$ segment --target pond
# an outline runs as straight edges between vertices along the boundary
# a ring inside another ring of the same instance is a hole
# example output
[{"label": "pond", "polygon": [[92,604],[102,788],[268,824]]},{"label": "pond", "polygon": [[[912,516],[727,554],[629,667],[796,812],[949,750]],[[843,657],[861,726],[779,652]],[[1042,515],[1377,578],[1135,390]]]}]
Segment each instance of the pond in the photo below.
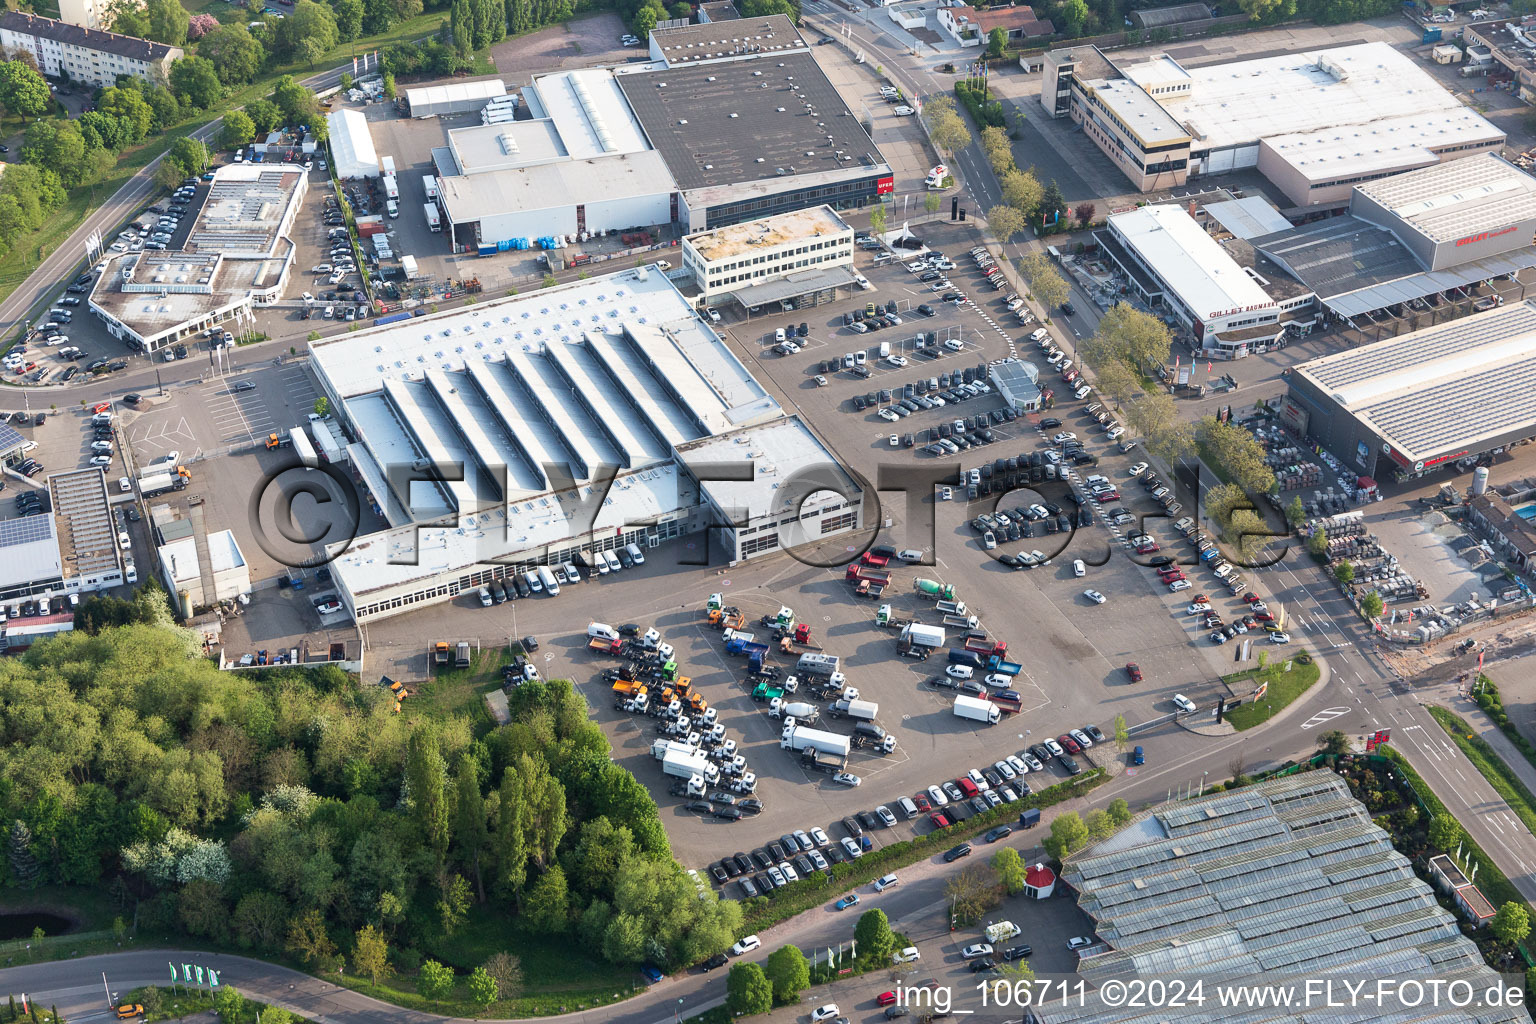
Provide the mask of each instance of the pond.
[{"label": "pond", "polygon": [[65,934],[73,929],[74,923],[69,919],[45,912],[24,912],[26,913],[0,914],[0,941],[5,941],[28,938],[32,935],[35,928],[41,927],[47,936],[55,936]]}]

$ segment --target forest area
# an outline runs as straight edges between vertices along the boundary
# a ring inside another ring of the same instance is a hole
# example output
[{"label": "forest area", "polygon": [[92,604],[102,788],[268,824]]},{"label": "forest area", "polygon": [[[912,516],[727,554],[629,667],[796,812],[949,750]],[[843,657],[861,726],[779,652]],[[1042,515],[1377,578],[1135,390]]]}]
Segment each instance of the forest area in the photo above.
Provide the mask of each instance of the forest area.
[{"label": "forest area", "polygon": [[0,867],[6,887],[69,886],[85,901],[106,897],[140,933],[187,935],[263,955],[286,956],[316,970],[346,969],[373,980],[419,972],[424,996],[436,971],[485,972],[453,951],[503,952],[530,941],[568,944],[615,967],[650,962],[668,971],[706,958],[730,945],[741,922],[739,906],[699,891],[673,857],[653,799],[633,775],[611,762],[608,742],[569,681],[525,684],[510,696],[512,724],[499,728],[461,718],[438,720],[394,712],[388,695],[332,667],[225,673],[201,655],[197,637],[172,623],[163,593],[146,589],[131,603],[99,598],[83,603],[78,628],[0,662],[0,797],[9,836]]}]

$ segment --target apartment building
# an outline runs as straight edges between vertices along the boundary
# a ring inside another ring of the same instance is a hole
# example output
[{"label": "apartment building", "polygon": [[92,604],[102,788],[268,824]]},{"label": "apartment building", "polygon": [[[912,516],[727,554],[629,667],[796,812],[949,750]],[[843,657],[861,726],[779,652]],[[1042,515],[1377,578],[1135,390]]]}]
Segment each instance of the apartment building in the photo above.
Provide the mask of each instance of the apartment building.
[{"label": "apartment building", "polygon": [[181,48],[15,11],[9,11],[0,16],[0,43],[9,51],[24,49],[33,54],[41,71],[48,76],[103,88],[115,85],[119,75],[128,74],[148,80],[163,80],[168,75],[170,64],[185,53]]}]

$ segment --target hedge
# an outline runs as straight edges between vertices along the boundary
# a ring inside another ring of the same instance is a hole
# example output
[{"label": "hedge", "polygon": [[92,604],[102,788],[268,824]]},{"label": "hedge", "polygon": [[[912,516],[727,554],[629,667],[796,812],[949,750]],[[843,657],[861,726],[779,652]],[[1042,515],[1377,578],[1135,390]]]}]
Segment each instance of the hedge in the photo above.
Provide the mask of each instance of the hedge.
[{"label": "hedge", "polygon": [[969,112],[974,122],[980,127],[993,126],[1007,128],[1006,119],[1001,101],[995,99],[983,103],[981,90],[975,87],[967,80],[960,80],[955,83],[955,91],[961,102]]},{"label": "hedge", "polygon": [[[1463,853],[1479,866],[1476,875],[1479,888],[1496,908],[1510,901],[1528,907],[1526,901],[1494,862],[1476,843],[1471,837],[1467,836],[1464,841]],[[1404,779],[1414,791],[1422,804],[1432,816],[1442,814],[1454,817],[1404,757],[1388,745],[1380,745],[1375,753],[1392,762],[1403,774]]]},{"label": "hedge", "polygon": [[874,850],[855,860],[836,864],[828,872],[819,872],[775,891],[771,897],[758,897],[744,906],[744,935],[760,931],[864,884],[894,869],[910,865],[926,858],[937,848],[946,848],[973,837],[1006,820],[1015,819],[1022,810],[1030,808],[1043,809],[1086,794],[1109,779],[1102,768],[1095,767],[1081,775],[1055,784],[1014,803],[1004,803],[957,824]]}]

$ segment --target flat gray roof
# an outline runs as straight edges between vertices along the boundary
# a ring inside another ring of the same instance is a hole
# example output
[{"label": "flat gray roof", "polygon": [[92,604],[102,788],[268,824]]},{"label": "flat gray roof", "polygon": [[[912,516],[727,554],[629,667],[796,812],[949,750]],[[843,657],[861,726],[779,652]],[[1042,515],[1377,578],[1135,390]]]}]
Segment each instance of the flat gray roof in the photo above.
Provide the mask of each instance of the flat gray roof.
[{"label": "flat gray roof", "polygon": [[[1536,179],[1492,154],[1483,153],[1357,185],[1356,191],[1387,209],[1409,227],[1437,243],[1473,236],[1536,218]],[[1528,233],[1520,242],[1530,243]]]},{"label": "flat gray roof", "polygon": [[1536,300],[1529,300],[1305,363],[1293,370],[1398,449],[1409,462],[1427,460],[1450,450],[1476,451],[1480,441],[1536,424]]},{"label": "flat gray roof", "polygon": [[1475,282],[1484,281],[1505,274],[1512,274],[1536,265],[1536,247],[1528,246],[1522,249],[1457,265],[1438,271],[1427,271],[1329,297],[1325,303],[1331,311],[1341,316],[1352,317]]},{"label": "flat gray roof", "polygon": [[786,189],[795,176],[879,165],[883,159],[857,119],[809,53],[800,51],[743,60],[621,73],[615,76],[650,141],[663,156],[679,188],[689,189],[775,179]]},{"label": "flat gray roof", "polygon": [[1250,238],[1250,244],[1286,267],[1324,299],[1372,285],[1413,275],[1422,269],[1412,252],[1391,232],[1346,214]]},{"label": "flat gray roof", "polygon": [[0,586],[8,588],[28,585],[38,581],[61,579],[63,575],[59,549],[55,534],[56,525],[53,515],[47,512],[32,516],[0,520],[0,567]]},{"label": "flat gray roof", "polygon": [[789,18],[783,14],[764,17],[744,18],[652,30],[652,40],[659,47],[663,59],[671,66],[695,62],[761,54],[772,54],[806,48],[806,43]]},{"label": "flat gray roof", "polygon": [[[1068,858],[1062,872],[1107,948],[1079,960],[1078,973],[1094,989],[1111,979],[1181,977],[1280,983],[1318,977],[1464,979],[1481,992],[1496,978],[1453,914],[1441,907],[1435,894],[1333,771],[1310,771],[1207,797],[1165,804],[1141,816],[1155,818],[1158,827],[1133,826]],[[1037,1014],[1043,1024],[1110,1023],[1169,1019],[1139,1006],[1107,1005],[1095,991],[1084,1000],[1057,1000]],[[1261,1024],[1318,1020],[1317,1012],[1292,1006],[1224,1005],[1213,999],[1179,1016],[1193,1021]],[[1523,1009],[1490,1009],[1447,1015],[1443,1007],[1400,1008],[1390,1002],[1341,1019],[1412,1021],[1475,1019],[1484,1024],[1519,1021]]]},{"label": "flat gray roof", "polygon": [[104,472],[100,467],[53,474],[48,479],[54,514],[58,521],[58,549],[65,577],[96,574],[110,571],[118,566],[119,550],[107,492]]},{"label": "flat gray roof", "polygon": [[763,283],[749,286],[730,292],[731,297],[745,307],[750,308],[797,297],[811,292],[837,287],[849,287],[855,284],[856,276],[853,267],[844,267],[806,270]]}]

